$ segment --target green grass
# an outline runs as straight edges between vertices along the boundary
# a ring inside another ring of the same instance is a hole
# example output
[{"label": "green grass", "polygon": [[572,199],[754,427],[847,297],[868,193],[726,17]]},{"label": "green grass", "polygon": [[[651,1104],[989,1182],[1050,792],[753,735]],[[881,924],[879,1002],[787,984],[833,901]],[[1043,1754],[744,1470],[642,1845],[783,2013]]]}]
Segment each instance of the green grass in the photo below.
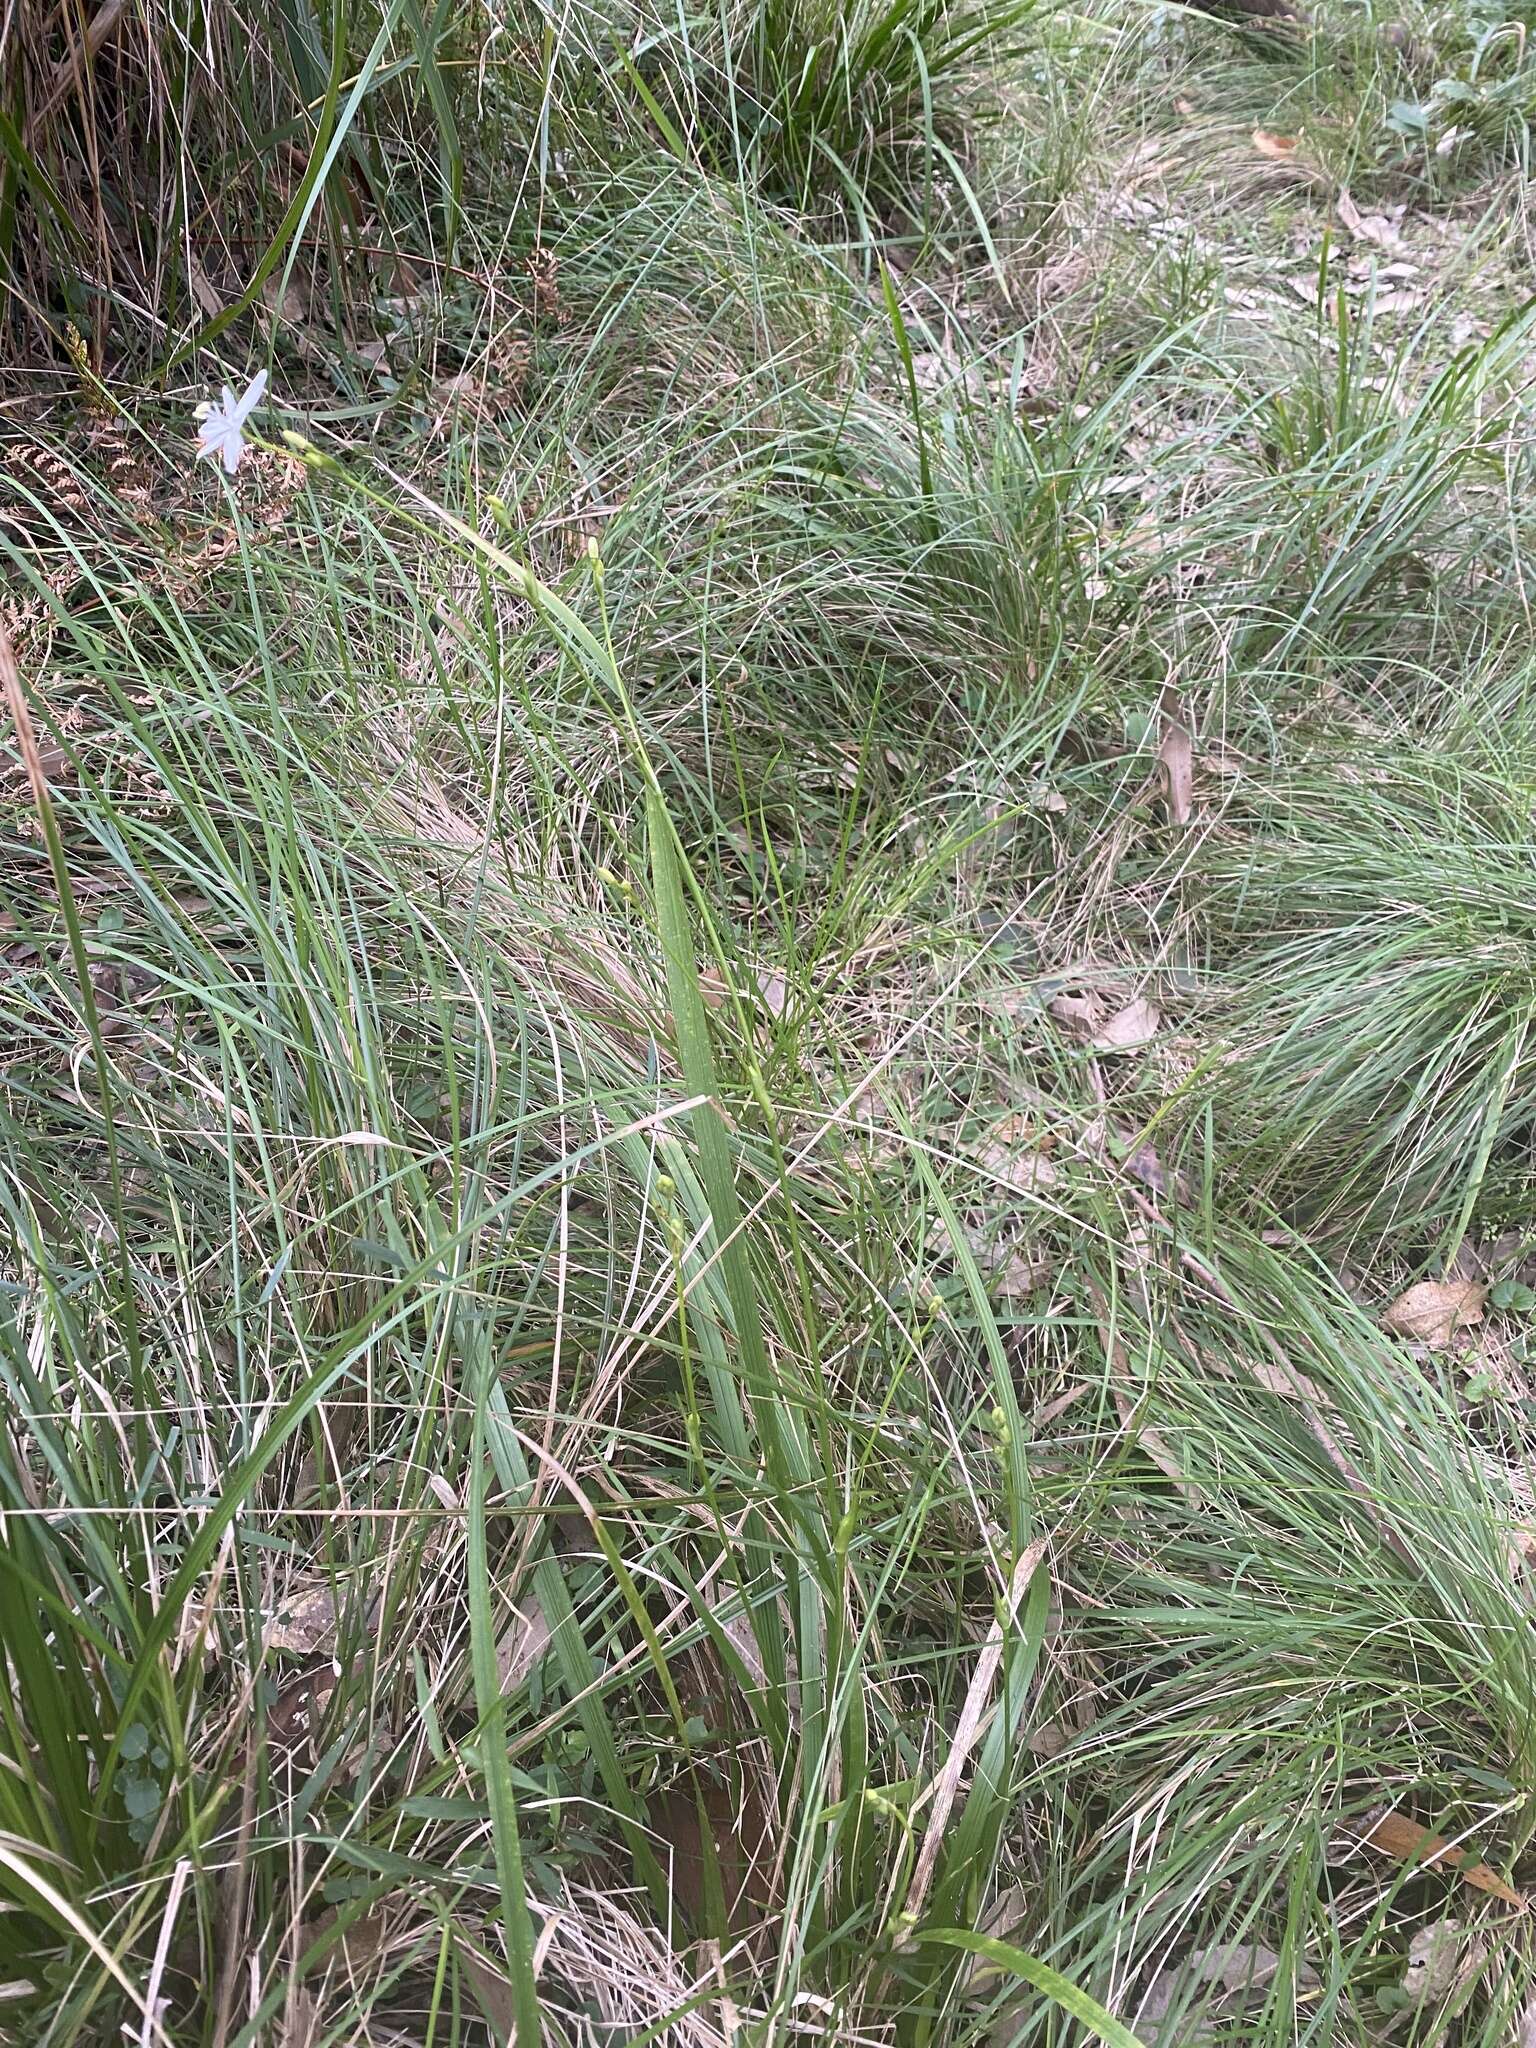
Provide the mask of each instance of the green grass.
[{"label": "green grass", "polygon": [[[1527,233],[1503,85],[1463,146],[1403,137],[1413,53],[1332,7],[1294,34],[1167,12],[901,9],[820,18],[800,7],[483,20],[449,6],[199,19],[234,84],[216,95],[158,9],[99,57],[94,99],[35,118],[58,48],[13,43],[0,257],[34,377],[4,416],[5,625],[14,648],[0,832],[0,2031],[27,2046],[170,2038],[179,2046],[877,2043],[890,2048],[1310,2042],[1506,2048],[1528,2000],[1536,1702],[1529,1673],[1532,1009]],[[232,482],[189,459],[193,402],[270,362],[262,447]],[[1484,1318],[1438,1351],[1388,1333],[1382,1311],[1425,1276],[1489,1282]],[[191,185],[250,212],[210,270]],[[173,161],[190,174],[168,216],[143,198]]]},{"label": "green grass", "polygon": [[1530,800],[1518,757],[1498,776],[1429,742],[1386,750],[1366,765],[1333,754],[1311,764],[1272,814],[1281,832],[1264,831],[1222,879],[1235,922],[1255,936],[1255,951],[1233,974],[1235,1057],[1243,1079],[1221,1095],[1251,1125],[1253,1151],[1286,1194],[1314,1219],[1420,1243],[1438,1236],[1442,1253],[1456,1249],[1473,1220],[1523,1222],[1530,1166],[1530,947],[1523,934]]}]

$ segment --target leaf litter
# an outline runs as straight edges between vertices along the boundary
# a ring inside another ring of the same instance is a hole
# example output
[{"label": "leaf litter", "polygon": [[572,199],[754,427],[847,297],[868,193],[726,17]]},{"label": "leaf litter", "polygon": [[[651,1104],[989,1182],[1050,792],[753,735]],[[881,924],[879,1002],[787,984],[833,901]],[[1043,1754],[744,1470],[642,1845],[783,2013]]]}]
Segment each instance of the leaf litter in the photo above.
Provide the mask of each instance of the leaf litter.
[{"label": "leaf litter", "polygon": [[1103,1053],[1138,1053],[1153,1042],[1161,1023],[1161,1016],[1154,1004],[1144,997],[1138,997],[1113,1015],[1100,1031],[1089,1040],[1093,1049]]},{"label": "leaf litter", "polygon": [[513,1605],[511,1620],[496,1643],[496,1661],[499,1685],[503,1694],[515,1691],[524,1684],[542,1657],[550,1642],[552,1633],[543,1608],[536,1595],[530,1592]]},{"label": "leaf litter", "polygon": [[1372,1820],[1359,1836],[1360,1843],[1382,1854],[1424,1870],[1444,1866],[1465,1884],[1522,1911],[1527,1908],[1528,1899],[1483,1861],[1469,1857],[1466,1850],[1397,1811],[1386,1811]]},{"label": "leaf litter", "polygon": [[1421,1281],[1409,1287],[1393,1301],[1380,1317],[1383,1329],[1434,1350],[1446,1349],[1463,1332],[1482,1321],[1489,1288],[1482,1282],[1460,1279]]},{"label": "leaf litter", "polygon": [[1193,741],[1186,711],[1179,693],[1170,687],[1164,690],[1160,713],[1162,730],[1158,751],[1158,758],[1165,784],[1165,796],[1170,823],[1180,827],[1188,824],[1193,814]]},{"label": "leaf litter", "polygon": [[[304,1657],[334,1654],[347,1603],[345,1591],[327,1576],[297,1583],[273,1611],[263,1631],[263,1648],[289,1656]],[[371,1627],[377,1620],[380,1604],[377,1595],[368,1603],[363,1625]]]},{"label": "leaf litter", "polygon": [[1103,997],[1093,990],[1081,994],[1063,993],[1050,1000],[1049,1014],[1075,1036],[1086,1041],[1090,1049],[1103,1053],[1138,1053],[1153,1041],[1162,1021],[1157,1007],[1145,996],[1138,996],[1111,1013]]}]

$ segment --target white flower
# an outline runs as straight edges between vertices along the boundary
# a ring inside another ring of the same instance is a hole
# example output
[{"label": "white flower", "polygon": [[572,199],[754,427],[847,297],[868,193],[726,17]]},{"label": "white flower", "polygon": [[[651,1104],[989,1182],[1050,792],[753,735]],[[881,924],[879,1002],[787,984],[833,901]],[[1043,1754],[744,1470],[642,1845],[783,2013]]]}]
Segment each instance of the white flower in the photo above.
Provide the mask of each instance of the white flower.
[{"label": "white flower", "polygon": [[260,402],[267,382],[267,371],[263,369],[257,372],[238,401],[229,386],[223,386],[222,405],[199,405],[195,415],[200,421],[198,433],[198,456],[220,456],[228,473],[234,475],[246,449],[242,428]]}]

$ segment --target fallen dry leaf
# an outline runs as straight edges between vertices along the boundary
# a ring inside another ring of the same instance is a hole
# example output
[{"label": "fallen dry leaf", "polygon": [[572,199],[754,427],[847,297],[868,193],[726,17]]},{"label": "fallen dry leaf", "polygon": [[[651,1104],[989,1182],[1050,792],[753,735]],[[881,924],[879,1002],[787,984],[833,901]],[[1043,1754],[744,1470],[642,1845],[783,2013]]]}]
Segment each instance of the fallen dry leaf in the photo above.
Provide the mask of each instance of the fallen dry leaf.
[{"label": "fallen dry leaf", "polygon": [[788,999],[788,984],[783,974],[775,968],[758,968],[755,973],[759,993],[764,1006],[773,1017],[781,1017],[784,1013]]},{"label": "fallen dry leaf", "polygon": [[[1231,1943],[1193,1951],[1189,1959],[1192,1972],[1204,1982],[1220,1982],[1227,1993],[1236,1994],[1262,1990],[1270,1984],[1280,1970],[1282,1960],[1277,1952],[1260,1943]],[[1315,1989],[1319,1982],[1318,1974],[1303,1961],[1295,1968],[1295,1985],[1300,1990]]]},{"label": "fallen dry leaf", "polygon": [[1297,148],[1299,138],[1278,134],[1256,127],[1252,133],[1252,146],[1263,156],[1273,159],[1281,159],[1291,156]]},{"label": "fallen dry leaf", "polygon": [[1528,1901],[1485,1863],[1468,1861],[1465,1850],[1432,1833],[1402,1813],[1390,1812],[1381,1815],[1359,1838],[1367,1846],[1403,1862],[1411,1860],[1420,1868],[1447,1865],[1467,1884],[1523,1911]]},{"label": "fallen dry leaf", "polygon": [[1336,205],[1336,211],[1339,221],[1354,238],[1392,252],[1400,251],[1404,245],[1401,236],[1386,215],[1362,215],[1346,188],[1340,192]]},{"label": "fallen dry leaf", "polygon": [[333,1584],[327,1579],[317,1583],[307,1583],[296,1586],[274,1610],[263,1631],[263,1647],[288,1655],[306,1656],[332,1652],[335,1647],[339,1621]]},{"label": "fallen dry leaf", "polygon": [[514,1605],[511,1619],[496,1645],[498,1680],[503,1694],[514,1691],[524,1683],[549,1644],[551,1631],[538,1597],[530,1592]]},{"label": "fallen dry leaf", "polygon": [[1154,1005],[1144,997],[1138,997],[1113,1016],[1089,1041],[1094,1049],[1101,1052],[1130,1052],[1140,1050],[1152,1041],[1160,1024],[1160,1014]]},{"label": "fallen dry leaf", "polygon": [[1380,1321],[1385,1330],[1436,1350],[1449,1346],[1457,1332],[1482,1321],[1487,1289],[1483,1283],[1466,1280],[1427,1280],[1411,1286],[1385,1310]]},{"label": "fallen dry leaf", "polygon": [[1079,1035],[1088,1036],[1097,1030],[1105,1014],[1105,1006],[1098,995],[1091,991],[1083,995],[1061,994],[1051,1000],[1048,1007],[1051,1016]]},{"label": "fallen dry leaf", "polygon": [[1058,1178],[1057,1171],[1040,1144],[1033,1121],[1027,1115],[1013,1115],[1002,1120],[991,1132],[979,1155],[979,1162],[983,1168],[1021,1191],[1038,1192],[1053,1185]]},{"label": "fallen dry leaf", "polygon": [[1168,814],[1171,824],[1182,826],[1189,822],[1193,808],[1193,750],[1191,733],[1181,698],[1176,691],[1169,689],[1164,691],[1161,712],[1162,733],[1158,750],[1158,758],[1165,780]]}]

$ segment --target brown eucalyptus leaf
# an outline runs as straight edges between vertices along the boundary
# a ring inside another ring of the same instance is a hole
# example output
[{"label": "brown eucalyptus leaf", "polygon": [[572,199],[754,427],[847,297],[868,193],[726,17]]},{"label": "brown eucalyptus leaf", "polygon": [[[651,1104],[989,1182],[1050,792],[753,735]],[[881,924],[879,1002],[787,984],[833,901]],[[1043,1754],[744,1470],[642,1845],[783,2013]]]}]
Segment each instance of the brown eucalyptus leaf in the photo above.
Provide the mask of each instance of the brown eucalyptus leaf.
[{"label": "brown eucalyptus leaf", "polygon": [[1469,1861],[1466,1851],[1399,1812],[1391,1811],[1379,1815],[1360,1838],[1365,1845],[1400,1861],[1411,1861],[1419,1868],[1449,1867],[1466,1885],[1489,1894],[1522,1911],[1528,1904],[1527,1898],[1483,1862]]},{"label": "brown eucalyptus leaf", "polygon": [[1407,1288],[1384,1312],[1380,1321],[1385,1330],[1436,1350],[1446,1348],[1459,1332],[1482,1321],[1487,1286],[1468,1279],[1426,1280]]},{"label": "brown eucalyptus leaf", "polygon": [[530,1592],[514,1605],[510,1622],[497,1643],[496,1652],[498,1679],[503,1694],[517,1690],[527,1679],[549,1644],[551,1631],[542,1606],[535,1594]]},{"label": "brown eucalyptus leaf", "polygon": [[979,1155],[979,1162],[983,1168],[1021,1191],[1039,1192],[1054,1185],[1058,1177],[1056,1169],[1039,1144],[1032,1120],[1026,1116],[1013,1116],[1004,1119],[994,1128]]},{"label": "brown eucalyptus leaf", "polygon": [[1161,1022],[1160,1013],[1146,997],[1138,997],[1109,1019],[1090,1041],[1094,1050],[1104,1053],[1127,1053],[1139,1051],[1152,1042]]},{"label": "brown eucalyptus leaf", "polygon": [[263,1631],[263,1647],[288,1655],[307,1656],[334,1651],[338,1628],[338,1616],[332,1583],[328,1580],[300,1585],[291,1591],[272,1614]]}]

